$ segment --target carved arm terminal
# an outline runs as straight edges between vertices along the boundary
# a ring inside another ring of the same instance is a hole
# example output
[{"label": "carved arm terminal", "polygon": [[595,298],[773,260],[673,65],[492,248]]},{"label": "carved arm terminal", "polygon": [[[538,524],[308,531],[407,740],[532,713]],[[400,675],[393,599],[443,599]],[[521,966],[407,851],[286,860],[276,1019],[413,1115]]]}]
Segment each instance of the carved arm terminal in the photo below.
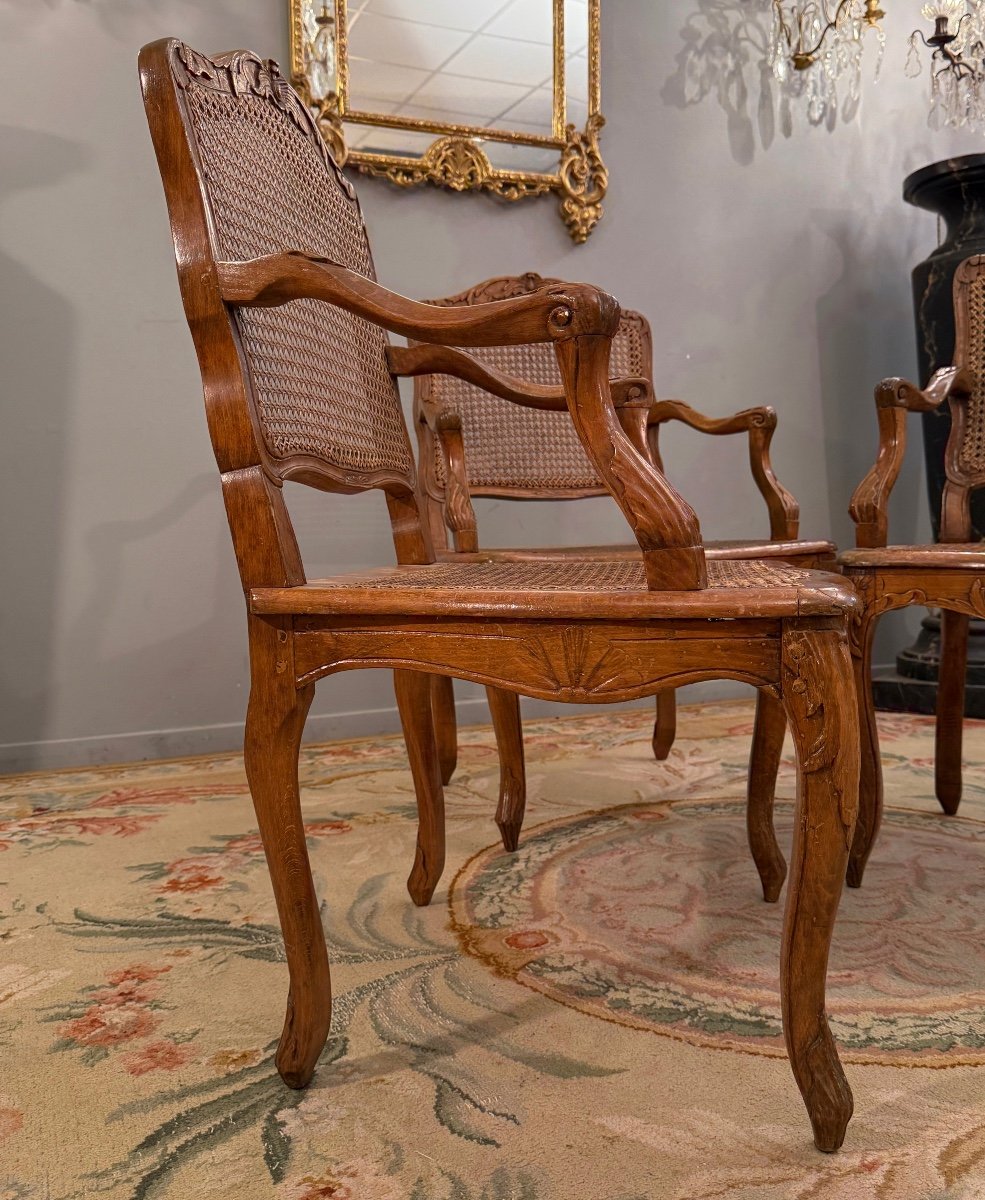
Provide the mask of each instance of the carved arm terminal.
[{"label": "carved arm terminal", "polygon": [[860,548],[886,547],[888,536],[888,501],[899,474],[906,450],[906,417],[909,412],[934,412],[945,400],[960,405],[971,395],[973,380],[967,369],[951,366],[937,370],[924,390],[909,381],[896,377],[884,379],[875,387],[875,400],[879,430],[879,442],[876,462],[857,487],[850,502],[849,513],[856,526],[856,545]]}]

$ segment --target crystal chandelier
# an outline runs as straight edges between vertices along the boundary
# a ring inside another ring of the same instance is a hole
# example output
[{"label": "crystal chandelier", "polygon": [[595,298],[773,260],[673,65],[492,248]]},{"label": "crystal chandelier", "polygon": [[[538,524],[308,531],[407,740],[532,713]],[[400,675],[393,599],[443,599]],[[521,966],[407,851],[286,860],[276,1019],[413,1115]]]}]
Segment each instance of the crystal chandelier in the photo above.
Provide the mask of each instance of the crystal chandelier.
[{"label": "crystal chandelier", "polygon": [[931,102],[929,125],[935,129],[947,127],[985,130],[985,7],[980,0],[940,0],[924,5],[921,11],[925,19],[934,21],[934,32],[927,38],[920,29],[911,34],[905,73],[914,78],[921,73],[921,58],[918,47],[918,39],[931,50],[930,77]]},{"label": "crystal chandelier", "polygon": [[880,23],[885,14],[875,0],[806,0],[800,4],[789,0],[772,0],[772,24],[769,49],[769,63],[782,91],[788,95],[805,101],[808,121],[812,124],[833,127],[840,112],[843,119],[850,120],[857,110],[860,99],[863,41],[866,31],[875,31],[878,44],[876,76],[882,59],[885,37]]},{"label": "crystal chandelier", "polygon": [[328,10],[328,4],[323,2],[320,12],[316,13],[312,6],[305,14],[306,51],[308,62],[307,75],[313,101],[322,101],[335,91],[336,80],[335,18]]}]

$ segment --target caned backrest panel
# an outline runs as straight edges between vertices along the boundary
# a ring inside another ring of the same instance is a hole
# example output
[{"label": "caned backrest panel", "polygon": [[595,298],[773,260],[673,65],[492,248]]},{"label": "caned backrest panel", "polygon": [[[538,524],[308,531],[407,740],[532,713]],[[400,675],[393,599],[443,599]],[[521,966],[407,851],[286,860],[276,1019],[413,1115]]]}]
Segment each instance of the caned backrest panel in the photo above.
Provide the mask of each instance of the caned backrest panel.
[{"label": "caned backrest panel", "polygon": [[963,431],[959,429],[960,444],[956,447],[958,468],[972,478],[985,475],[985,256],[975,256],[961,264],[955,277],[956,342],[955,363],[968,368],[973,378],[973,391],[966,403],[966,416]]},{"label": "caned backrest panel", "polygon": [[[376,278],[360,207],[350,184],[335,165],[302,102],[275,65],[242,51],[212,60],[178,44],[171,61],[183,100],[185,126],[197,157],[213,228],[215,254],[221,260],[243,261],[291,249],[325,257],[371,280]],[[316,460],[351,479],[381,473],[413,476],[413,461],[395,385],[386,365],[386,334],[378,327],[335,306],[302,299],[277,307],[234,310],[249,372],[256,422],[268,455],[288,473],[291,460]]]},{"label": "caned backrest panel", "polygon": [[[416,381],[419,399],[460,413],[469,487],[474,494],[529,491],[555,494],[595,492],[607,495],[607,490],[586,455],[569,414],[522,407],[492,395],[476,386],[450,376],[427,376]],[[553,345],[546,344],[506,347],[470,348],[468,352],[496,370],[529,383],[560,387],[561,381]],[[610,362],[610,377],[640,376],[649,379],[652,371],[649,327],[643,315],[624,309],[613,341]],[[531,273],[522,276],[493,278],[466,292],[430,302],[447,306],[511,298],[560,282]],[[444,487],[445,469],[440,446],[435,439],[433,472],[440,487]]]}]

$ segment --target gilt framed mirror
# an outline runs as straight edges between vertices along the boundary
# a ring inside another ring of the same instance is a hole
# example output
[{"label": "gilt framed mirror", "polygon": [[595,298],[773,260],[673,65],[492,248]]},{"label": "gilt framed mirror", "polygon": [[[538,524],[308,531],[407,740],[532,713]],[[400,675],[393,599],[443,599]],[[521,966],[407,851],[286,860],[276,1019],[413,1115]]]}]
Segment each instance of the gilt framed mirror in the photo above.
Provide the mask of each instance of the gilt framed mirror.
[{"label": "gilt framed mirror", "polygon": [[608,176],[598,147],[601,127],[599,16],[600,0],[289,0],[292,82],[310,106],[337,161],[405,188],[428,183],[460,191],[485,191],[509,202],[556,192],[561,216],[574,242],[585,242],[602,215]]}]

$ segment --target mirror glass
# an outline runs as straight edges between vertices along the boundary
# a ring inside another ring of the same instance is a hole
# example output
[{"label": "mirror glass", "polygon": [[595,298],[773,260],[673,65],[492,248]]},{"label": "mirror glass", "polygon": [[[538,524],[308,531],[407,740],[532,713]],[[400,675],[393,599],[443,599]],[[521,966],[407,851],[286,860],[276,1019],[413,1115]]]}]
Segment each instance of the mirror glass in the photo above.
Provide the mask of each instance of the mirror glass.
[{"label": "mirror glass", "polygon": [[557,191],[569,196],[564,218],[576,240],[582,240],[601,213],[597,188],[604,194],[606,177],[595,138],[601,124],[598,80],[599,0],[290,0],[293,74],[339,160],[369,174],[383,175],[406,187],[426,180],[459,190],[486,189],[510,200]]},{"label": "mirror glass", "polygon": [[347,7],[349,76],[346,109],[352,112],[386,113],[431,122],[527,132],[547,137],[552,135],[553,91],[553,0],[358,0]]}]

